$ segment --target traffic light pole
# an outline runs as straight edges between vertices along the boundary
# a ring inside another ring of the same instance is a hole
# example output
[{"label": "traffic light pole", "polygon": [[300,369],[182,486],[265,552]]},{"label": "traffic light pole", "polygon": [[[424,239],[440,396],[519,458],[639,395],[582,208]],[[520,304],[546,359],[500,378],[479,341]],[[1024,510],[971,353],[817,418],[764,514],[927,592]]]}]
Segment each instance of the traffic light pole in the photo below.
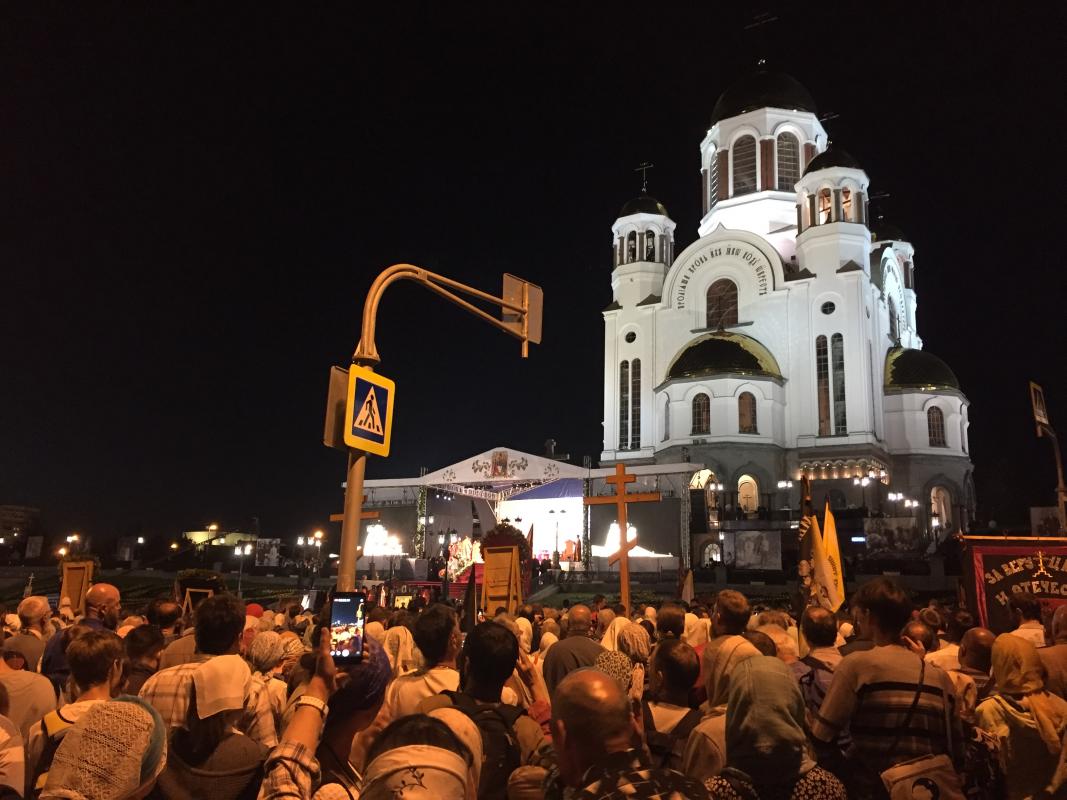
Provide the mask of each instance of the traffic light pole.
[{"label": "traffic light pole", "polygon": [[[382,271],[371,285],[364,304],[360,339],[351,360],[352,364],[372,370],[380,361],[375,342],[376,318],[382,294],[393,283],[400,280],[412,280],[505,332],[521,339],[523,358],[528,357],[528,343],[539,343],[541,339],[542,292],[540,288],[521,279],[505,274],[502,297],[497,297],[459,282],[410,264],[396,264]],[[337,584],[337,591],[355,591],[356,568],[366,460],[366,452],[349,449]],[[500,307],[502,319],[498,319],[472,303],[458,296],[458,292]]]}]

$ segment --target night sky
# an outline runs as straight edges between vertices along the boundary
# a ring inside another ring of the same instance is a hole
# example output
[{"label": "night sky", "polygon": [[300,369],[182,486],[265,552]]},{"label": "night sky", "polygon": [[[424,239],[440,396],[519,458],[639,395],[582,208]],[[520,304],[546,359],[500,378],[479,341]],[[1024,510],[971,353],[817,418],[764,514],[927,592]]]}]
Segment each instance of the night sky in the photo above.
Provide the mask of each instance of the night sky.
[{"label": "night sky", "polygon": [[610,302],[610,228],[621,206],[639,191],[638,163],[654,161],[649,186],[678,224],[678,251],[693,241],[700,212],[698,148],[717,96],[764,57],[809,87],[833,140],[864,164],[874,192],[890,193],[873,209],[906,232],[916,247],[919,330],[926,347],[953,366],[972,404],[970,434],[981,518],[1026,525],[1028,506],[1053,504],[1054,468],[1049,443],[1034,438],[1026,381],[1044,382],[1053,422],[1067,435],[1067,389],[1062,358],[1067,277],[1063,253],[1064,10],[1050,5],[1023,21],[1019,5],[1002,11],[971,5],[956,15],[877,13],[844,3],[811,17],[806,3],[780,8],[777,22],[750,32],[747,4],[724,16],[719,3],[530,5],[418,4],[275,7],[66,5],[62,15],[29,4],[4,6],[0,34],[0,502],[39,505],[48,531],[167,536],[214,521],[287,538],[307,531],[341,509],[344,456],[320,444],[328,369],[347,361],[358,339],[363,294],[379,269],[406,260],[495,292],[506,270],[544,286],[544,342],[523,362],[517,342],[409,283],[388,291],[379,317],[380,370],[398,383],[392,457],[370,460],[367,477],[412,476],[499,445],[540,453],[549,436],[576,459],[601,452],[603,307]]}]

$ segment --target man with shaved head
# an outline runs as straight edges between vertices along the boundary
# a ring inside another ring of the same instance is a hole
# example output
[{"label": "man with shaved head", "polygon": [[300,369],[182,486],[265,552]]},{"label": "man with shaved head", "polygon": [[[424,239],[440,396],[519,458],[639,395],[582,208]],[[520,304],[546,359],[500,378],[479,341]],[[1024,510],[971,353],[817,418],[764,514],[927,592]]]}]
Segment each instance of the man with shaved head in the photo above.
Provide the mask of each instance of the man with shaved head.
[{"label": "man with shaved head", "polygon": [[[86,613],[78,623],[95,630],[113,630],[117,629],[121,598],[119,590],[111,584],[99,583],[92,586],[85,594]],[[41,672],[58,686],[64,685],[71,672],[63,649],[63,636],[52,636],[46,647],[41,664]]]},{"label": "man with shaved head", "polygon": [[975,710],[978,704],[987,697],[995,687],[990,677],[991,659],[991,649],[996,636],[990,631],[983,628],[970,628],[961,638],[957,655],[960,665],[958,669],[946,670],[956,689],[957,705],[960,717],[964,720],[973,723],[975,719]]},{"label": "man with shaved head", "polygon": [[543,663],[543,674],[549,694],[554,694],[556,687],[567,674],[577,669],[594,666],[600,653],[604,652],[604,648],[589,636],[592,623],[592,613],[587,605],[578,604],[571,607],[568,617],[568,623],[566,637],[551,647],[548,651]]},{"label": "man with shaved head", "polygon": [[640,739],[640,728],[632,715],[628,696],[610,676],[595,669],[577,669],[561,680],[553,696],[551,729],[562,783],[578,791],[574,796],[587,800],[619,800],[626,798],[664,797],[694,800],[706,800],[710,797],[703,785],[675,770],[653,767],[643,748],[634,746]]}]

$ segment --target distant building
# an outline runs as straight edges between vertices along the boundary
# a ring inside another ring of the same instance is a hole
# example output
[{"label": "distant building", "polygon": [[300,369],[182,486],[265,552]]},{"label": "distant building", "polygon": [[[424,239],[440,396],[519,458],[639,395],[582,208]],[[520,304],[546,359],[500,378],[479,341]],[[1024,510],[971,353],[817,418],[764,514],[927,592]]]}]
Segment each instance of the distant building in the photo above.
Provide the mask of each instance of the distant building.
[{"label": "distant building", "polygon": [[17,505],[0,505],[0,535],[7,536],[17,534],[28,536],[37,532],[40,526],[40,509],[32,507]]}]

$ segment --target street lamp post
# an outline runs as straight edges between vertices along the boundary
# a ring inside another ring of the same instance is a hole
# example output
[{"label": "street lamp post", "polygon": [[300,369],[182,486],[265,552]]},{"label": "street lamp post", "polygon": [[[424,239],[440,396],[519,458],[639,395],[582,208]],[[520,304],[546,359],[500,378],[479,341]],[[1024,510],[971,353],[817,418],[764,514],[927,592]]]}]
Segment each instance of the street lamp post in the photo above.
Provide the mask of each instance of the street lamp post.
[{"label": "street lamp post", "polygon": [[239,572],[237,590],[237,597],[243,600],[242,588],[244,556],[252,554],[252,544],[247,542],[238,542],[235,548],[235,553],[239,558]]}]

